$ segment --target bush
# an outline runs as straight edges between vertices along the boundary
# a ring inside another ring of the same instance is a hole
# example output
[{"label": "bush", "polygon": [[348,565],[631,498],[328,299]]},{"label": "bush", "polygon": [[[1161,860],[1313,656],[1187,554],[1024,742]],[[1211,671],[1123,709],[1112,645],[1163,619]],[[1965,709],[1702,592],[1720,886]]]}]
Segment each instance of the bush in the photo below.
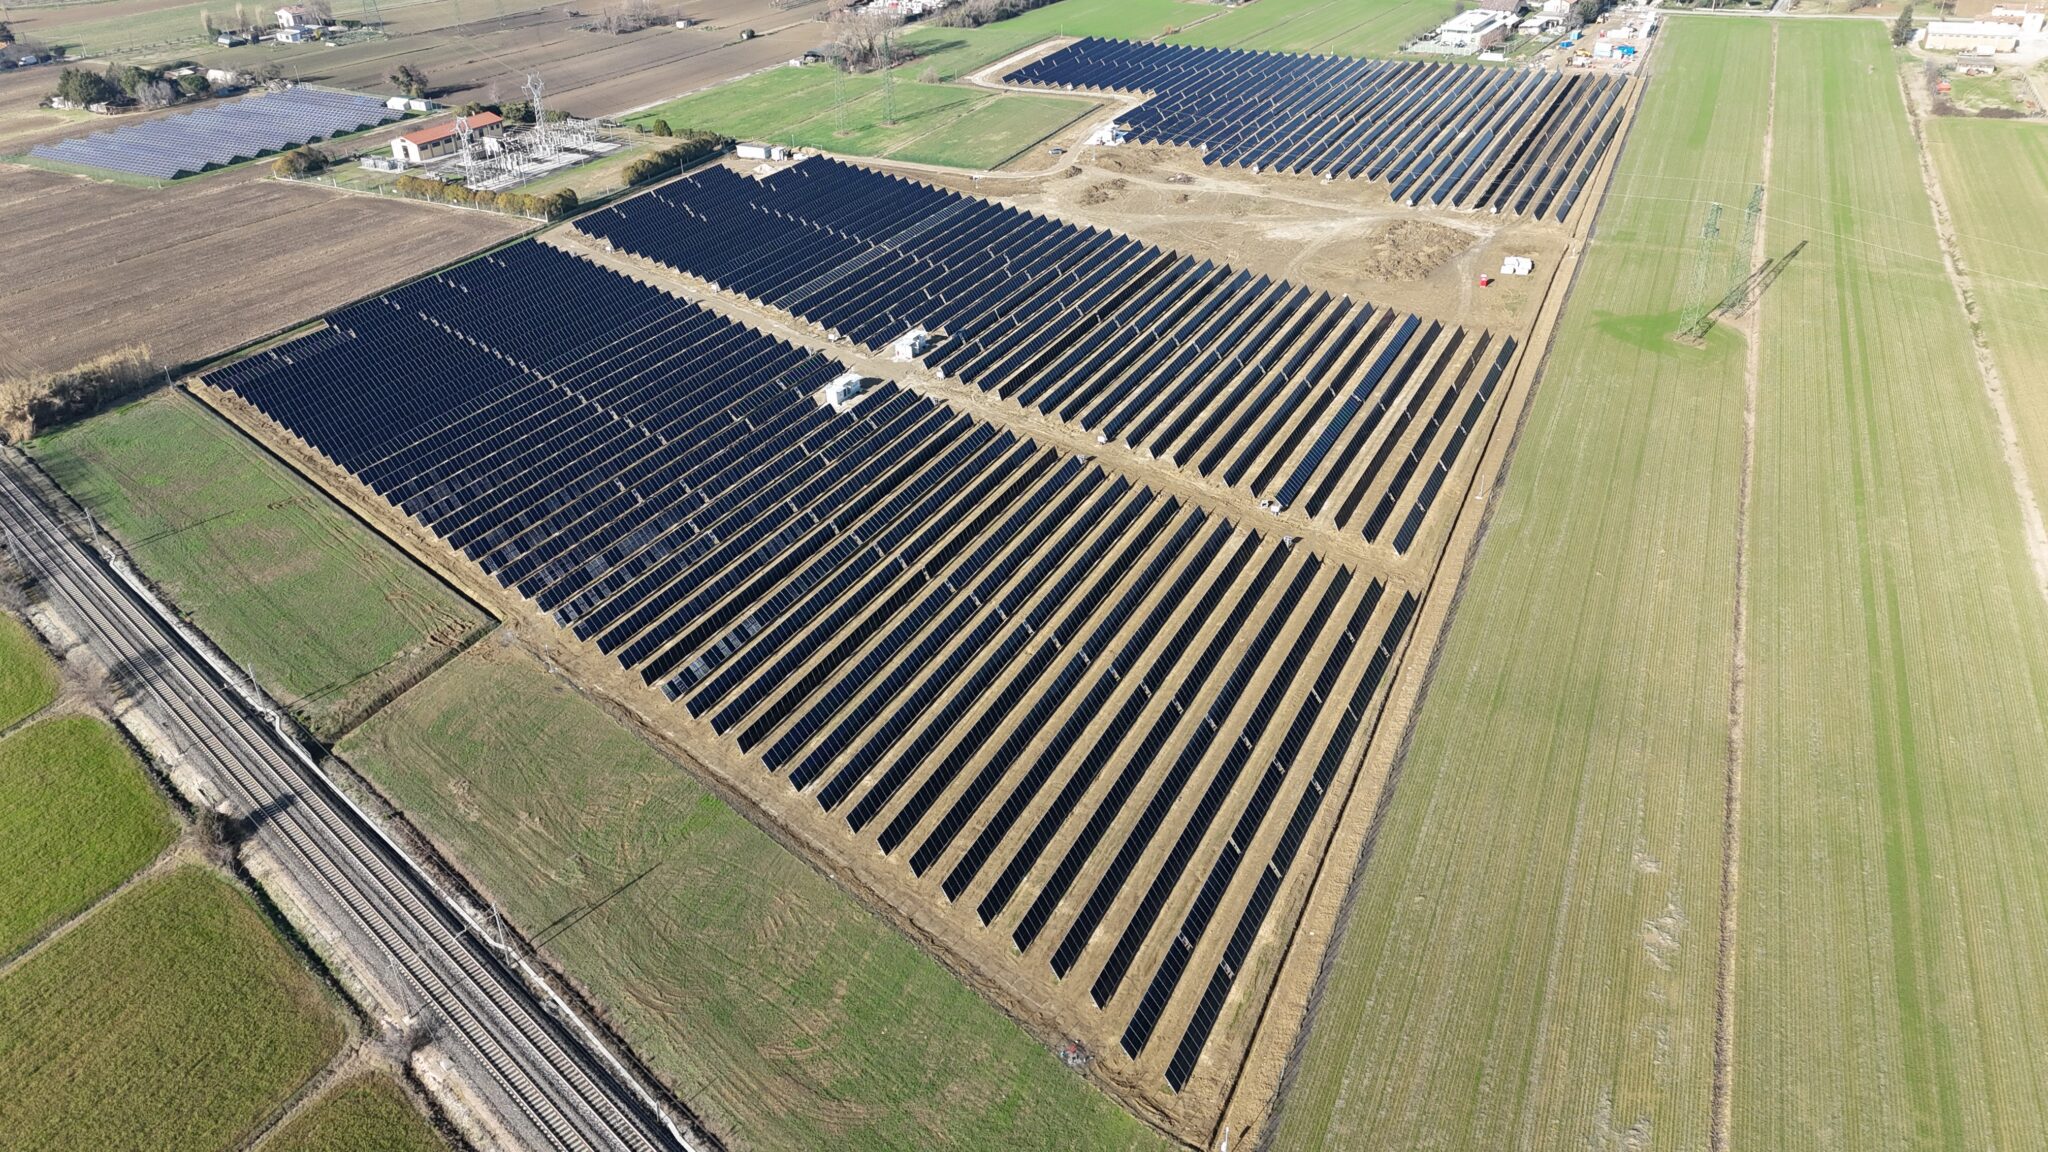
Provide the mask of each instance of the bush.
[{"label": "bush", "polygon": [[33,374],[0,380],[0,430],[18,441],[32,437],[42,427],[98,408],[107,402],[129,394],[156,376],[158,369],[146,346],[137,345],[98,357],[65,372]]},{"label": "bush", "polygon": [[180,77],[177,82],[182,94],[187,98],[200,98],[211,92],[211,83],[204,74],[194,72]]},{"label": "bush", "polygon": [[674,135],[670,124],[664,119],[658,119],[653,122],[652,131],[655,136],[670,137]]},{"label": "bush", "polygon": [[275,174],[285,178],[302,177],[320,171],[331,163],[330,157],[312,146],[301,146],[278,156],[272,166]]}]

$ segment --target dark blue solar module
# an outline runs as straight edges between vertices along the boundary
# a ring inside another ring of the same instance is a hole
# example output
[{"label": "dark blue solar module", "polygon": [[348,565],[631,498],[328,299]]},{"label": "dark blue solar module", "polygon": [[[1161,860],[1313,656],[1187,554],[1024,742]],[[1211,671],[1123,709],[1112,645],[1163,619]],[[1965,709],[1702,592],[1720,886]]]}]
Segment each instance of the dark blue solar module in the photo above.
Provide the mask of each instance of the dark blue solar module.
[{"label": "dark blue solar module", "polygon": [[169,180],[394,121],[402,116],[377,98],[307,86],[296,87],[209,105],[190,112],[146,120],[30,149],[35,157]]},{"label": "dark blue solar module", "polygon": [[[1260,535],[1073,454],[1060,453],[888,382],[841,408],[821,401],[842,365],[549,245],[528,240],[333,313],[321,330],[207,373],[598,651],[605,652],[747,755],[765,785],[802,792],[825,823],[1016,942],[1040,980],[1090,972],[1104,1035],[1138,1058],[1155,1029],[1182,1029],[1172,1065],[1154,1068],[1178,1092],[1208,1036],[1333,778],[1352,757],[1413,606],[1288,537]],[[1457,335],[1367,309],[1344,310],[1243,274],[1165,258],[1152,261],[1157,288],[1118,307],[1134,316],[1183,313],[1203,331],[1312,325],[1332,336],[1327,359],[1361,366],[1303,404],[1328,416],[1282,430],[1305,446],[1283,479],[1305,502],[1333,499],[1321,461],[1365,456],[1399,480],[1368,508],[1382,528],[1411,538],[1501,377],[1512,348],[1481,337],[1462,371]],[[820,235],[848,237],[876,205],[821,205]],[[1026,243],[1133,251],[1115,238],[1052,227]],[[1399,470],[1379,426],[1412,430]],[[973,243],[1002,245],[1009,217],[994,217]],[[827,265],[795,270],[820,292]],[[1239,929],[1226,941],[1206,929],[1233,916]],[[1175,292],[1189,284],[1217,284],[1220,296]],[[1367,626],[1387,636],[1368,664]],[[1233,301],[1271,301],[1248,316]]]},{"label": "dark blue solar module", "polygon": [[1131,140],[1200,147],[1206,164],[1383,181],[1396,201],[1566,218],[1622,119],[1614,112],[1627,81],[1610,75],[1450,63],[1304,55],[1085,38],[1007,74],[1010,83],[1146,94],[1147,100],[1119,118]]},{"label": "dark blue solar module", "polygon": [[788,312],[871,348],[916,328],[943,336],[924,356],[941,373],[1151,455],[1249,489],[1272,507],[1359,532],[1379,501],[1373,447],[1388,451],[1387,418],[1419,379],[1434,388],[1442,373],[1421,370],[1485,344],[1443,325],[1309,292],[1282,282],[839,161],[813,158],[758,180],[720,166],[585,216],[576,227],[593,238]]}]

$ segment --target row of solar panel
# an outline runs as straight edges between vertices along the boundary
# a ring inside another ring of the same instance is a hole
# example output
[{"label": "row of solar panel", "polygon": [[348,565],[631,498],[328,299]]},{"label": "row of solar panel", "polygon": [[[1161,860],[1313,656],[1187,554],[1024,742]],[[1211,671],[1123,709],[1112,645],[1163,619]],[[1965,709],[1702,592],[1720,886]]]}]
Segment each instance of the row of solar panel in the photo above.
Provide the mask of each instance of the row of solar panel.
[{"label": "row of solar panel", "polygon": [[[332,314],[323,330],[208,373],[491,572],[737,740],[860,832],[879,824],[883,852],[918,838],[909,866],[921,877],[956,853],[942,891],[957,901],[1007,843],[1012,849],[979,908],[992,923],[1069,822],[1087,823],[1012,933],[1027,948],[1077,881],[1096,881],[1049,961],[1056,975],[1069,973],[1127,884],[1143,881],[1145,897],[1108,948],[1096,1000],[1107,1006],[1197,860],[1245,850],[1246,813],[1275,803],[1296,760],[1342,761],[1352,734],[1322,715],[1334,684],[1354,682],[1353,635],[1379,609],[1379,583],[1356,595],[1351,575],[1284,541],[1266,539],[886,384],[843,413],[810,398],[839,366],[548,246],[529,241]],[[1257,785],[1239,779],[1284,706],[1291,720]],[[1300,701],[1293,682],[1321,652],[1317,687]],[[1142,809],[1104,861],[1127,806]],[[1173,849],[1151,864],[1153,841],[1171,830]],[[1115,762],[1117,781],[1098,796],[1092,785]],[[1340,636],[1325,627],[1341,610],[1353,624]],[[1031,818],[1046,787],[1058,780],[1059,795]],[[1207,781],[1192,808],[1181,798],[1198,779]]]},{"label": "row of solar panel", "polygon": [[1149,94],[1149,99],[1120,118],[1132,140],[1202,147],[1205,163],[1385,181],[1394,200],[1566,218],[1619,127],[1615,109],[1626,82],[1619,77],[1532,69],[1264,52],[1084,38],[1005,76],[1010,83]]},{"label": "row of solar panel", "polygon": [[[1376,510],[1406,500],[1409,472],[1384,473],[1389,459],[1428,451],[1435,423],[1408,442],[1413,410],[1448,377],[1464,378],[1492,341],[1419,321],[1160,250],[1111,233],[1083,229],[836,161],[809,160],[758,182],[718,167],[578,221],[588,235],[875,345],[919,326],[947,334],[927,359],[935,370],[1230,484],[1377,540]],[[1388,413],[1406,401],[1406,416],[1388,424]]]},{"label": "row of solar panel", "polygon": [[32,156],[162,179],[172,179],[397,120],[401,115],[376,98],[310,87],[298,86],[98,132],[32,148]]}]

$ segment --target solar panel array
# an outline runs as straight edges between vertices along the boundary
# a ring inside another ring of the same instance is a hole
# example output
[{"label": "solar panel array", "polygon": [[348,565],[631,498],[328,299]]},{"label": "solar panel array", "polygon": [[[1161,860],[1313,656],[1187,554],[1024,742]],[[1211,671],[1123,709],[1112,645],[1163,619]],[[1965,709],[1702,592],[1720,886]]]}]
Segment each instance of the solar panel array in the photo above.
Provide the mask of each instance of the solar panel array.
[{"label": "solar panel array", "polygon": [[162,179],[174,179],[393,121],[401,117],[377,98],[313,87],[299,86],[207,106],[193,111],[139,122],[31,149],[32,156]]},{"label": "solar panel array", "polygon": [[1515,344],[1169,252],[1111,232],[1081,227],[838,161],[811,159],[759,180],[717,167],[584,217],[575,227],[595,238],[877,348],[916,326],[945,333],[924,359],[939,372],[1161,459],[1248,490],[1268,504],[1405,551],[1414,543],[1441,483],[1506,372]]},{"label": "solar panel array", "polygon": [[1340,770],[1356,764],[1417,602],[1285,538],[1262,535],[886,382],[842,412],[814,398],[841,366],[545,244],[525,242],[332,314],[324,329],[207,374],[208,382],[236,394],[754,757],[759,788],[795,789],[815,802],[819,828],[862,845],[922,897],[975,910],[967,931],[1007,933],[1024,980],[1087,979],[1101,1013],[1095,1026],[1135,1060],[1162,1030],[1174,1046],[1154,1063],[1172,1090],[1185,1086],[1304,849],[1328,833]]},{"label": "solar panel array", "polygon": [[1619,128],[1624,78],[1609,75],[1438,62],[1307,55],[1085,38],[1008,74],[1008,83],[1147,94],[1149,99],[1120,119],[1134,141],[1201,147],[1206,164],[1385,181],[1395,201],[1567,218]]}]

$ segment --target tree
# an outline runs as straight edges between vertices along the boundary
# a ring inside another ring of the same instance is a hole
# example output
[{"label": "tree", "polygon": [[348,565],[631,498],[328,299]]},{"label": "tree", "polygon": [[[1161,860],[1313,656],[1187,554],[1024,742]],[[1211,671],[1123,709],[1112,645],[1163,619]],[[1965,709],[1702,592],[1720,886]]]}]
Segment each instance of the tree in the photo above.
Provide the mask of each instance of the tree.
[{"label": "tree", "polygon": [[673,136],[673,130],[666,119],[658,119],[653,123],[652,130],[654,135],[664,137]]},{"label": "tree", "polygon": [[871,7],[847,7],[833,12],[828,21],[836,57],[843,70],[861,71],[871,68],[892,54],[895,34],[902,22],[900,16]]},{"label": "tree", "polygon": [[210,93],[212,85],[210,80],[203,74],[195,72],[186,74],[178,79],[178,85],[184,97],[190,99],[195,99],[203,97]]},{"label": "tree", "polygon": [[1891,29],[1891,40],[1895,46],[1904,46],[1911,42],[1915,32],[1913,21],[1913,6],[1909,3],[1899,14]]},{"label": "tree", "polygon": [[103,75],[78,68],[65,68],[59,75],[56,95],[76,106],[83,107],[116,99],[121,95],[119,87]]},{"label": "tree", "polygon": [[138,85],[133,95],[141,106],[148,109],[166,108],[177,101],[180,89],[165,80],[152,80]]},{"label": "tree", "polygon": [[331,160],[326,154],[311,146],[302,146],[283,153],[273,163],[273,170],[278,176],[289,177],[304,176],[322,170],[330,164]]},{"label": "tree", "polygon": [[147,70],[130,65],[114,65],[109,67],[107,74],[109,80],[116,84],[125,95],[134,96],[142,86],[154,80],[155,76]]},{"label": "tree", "polygon": [[429,94],[430,88],[429,78],[423,70],[408,63],[401,63],[388,77],[389,81],[405,95],[412,98],[424,98]]}]

